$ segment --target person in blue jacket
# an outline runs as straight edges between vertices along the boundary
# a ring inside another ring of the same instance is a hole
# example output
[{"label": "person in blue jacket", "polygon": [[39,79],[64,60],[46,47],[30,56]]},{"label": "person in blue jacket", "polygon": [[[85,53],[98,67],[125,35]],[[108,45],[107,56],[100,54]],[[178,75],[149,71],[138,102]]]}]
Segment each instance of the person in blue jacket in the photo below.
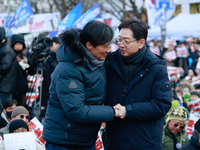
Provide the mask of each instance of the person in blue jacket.
[{"label": "person in blue jacket", "polygon": [[113,30],[107,25],[97,21],[90,21],[82,30],[78,29],[69,29],[59,35],[61,43],[60,47],[56,51],[56,53],[58,64],[51,76],[51,82],[49,90],[50,96],[45,117],[43,135],[43,139],[47,141],[46,146],[47,150],[53,149],[66,150],[76,149],[77,150],[96,150],[95,143],[97,138],[97,134],[100,128],[101,122],[112,121],[116,112],[112,106],[102,106],[105,100],[106,90],[106,79],[104,61],[110,49],[110,44],[113,38]]},{"label": "person in blue jacket", "polygon": [[107,123],[106,127],[107,135],[107,150],[162,150],[162,138],[165,116],[171,106],[172,96],[172,92],[169,79],[168,78],[167,70],[165,65],[166,61],[165,59],[151,52],[149,46],[145,45],[148,32],[147,33],[148,27],[146,23],[140,20],[134,19],[130,19],[120,24],[118,28],[120,32],[119,35],[116,39],[116,43],[119,45],[119,49],[115,52],[111,53],[107,58],[106,66],[107,84],[107,91],[105,105],[114,106],[114,108],[119,110],[118,116],[112,121]]}]

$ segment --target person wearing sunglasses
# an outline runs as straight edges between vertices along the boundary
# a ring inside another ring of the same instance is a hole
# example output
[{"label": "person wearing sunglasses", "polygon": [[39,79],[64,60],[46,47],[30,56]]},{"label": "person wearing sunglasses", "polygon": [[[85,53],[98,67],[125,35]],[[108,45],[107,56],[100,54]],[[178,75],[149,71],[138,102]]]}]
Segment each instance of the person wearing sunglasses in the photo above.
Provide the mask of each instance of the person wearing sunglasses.
[{"label": "person wearing sunglasses", "polygon": [[184,129],[187,123],[187,118],[188,118],[186,109],[183,107],[174,107],[170,112],[167,118],[166,119],[166,124],[164,127],[162,141],[163,146],[163,150],[177,150],[181,148],[181,147],[189,142],[189,138],[188,137],[185,133]]},{"label": "person wearing sunglasses", "polygon": [[14,120],[20,119],[22,120],[27,124],[29,122],[29,118],[30,118],[28,110],[24,107],[22,106],[17,106],[17,107],[13,109],[11,116],[11,122],[9,123],[4,127],[0,129],[0,134],[3,138],[3,134],[5,134],[9,133],[9,129],[10,123]]}]

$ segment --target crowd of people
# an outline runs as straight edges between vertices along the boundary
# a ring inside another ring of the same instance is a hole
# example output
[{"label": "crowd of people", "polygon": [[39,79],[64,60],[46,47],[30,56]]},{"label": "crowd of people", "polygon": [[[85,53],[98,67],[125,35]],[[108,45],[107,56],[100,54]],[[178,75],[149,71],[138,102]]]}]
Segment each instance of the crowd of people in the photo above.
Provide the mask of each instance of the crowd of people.
[{"label": "crowd of people", "polygon": [[[46,149],[70,150],[74,149],[79,150],[95,150],[97,135],[102,123],[105,131],[103,137],[104,150],[126,150],[130,149],[155,150],[200,149],[200,122],[199,118],[200,106],[200,79],[200,65],[198,61],[200,54],[198,42],[193,39],[192,41],[179,41],[168,44],[168,46],[162,49],[161,41],[152,40],[147,44],[148,27],[146,23],[140,20],[134,19],[130,19],[119,24],[119,35],[114,41],[119,47],[116,51],[111,53],[110,46],[113,40],[114,32],[108,25],[98,21],[91,21],[82,29],[70,29],[65,31],[58,36],[52,38],[53,44],[48,47],[43,64],[43,74],[41,102],[42,106],[41,114],[39,119],[44,126],[43,133],[43,138],[46,142]],[[31,57],[25,42],[23,35],[13,35],[11,39],[11,45],[9,46],[6,41],[4,28],[0,27],[0,103],[1,107],[0,128],[0,135],[4,140],[4,134],[10,134],[29,131],[27,124],[34,116],[33,110],[28,108],[26,94],[29,91],[34,92],[33,81],[28,81],[28,75],[32,75],[36,74],[37,68],[37,60]],[[191,137],[189,135],[186,128],[188,125],[192,126]],[[170,74],[169,67],[175,67],[177,71]],[[38,150],[45,149],[36,142],[36,146]],[[4,142],[1,142],[0,148],[4,149]],[[191,116],[197,118],[194,122]]]}]

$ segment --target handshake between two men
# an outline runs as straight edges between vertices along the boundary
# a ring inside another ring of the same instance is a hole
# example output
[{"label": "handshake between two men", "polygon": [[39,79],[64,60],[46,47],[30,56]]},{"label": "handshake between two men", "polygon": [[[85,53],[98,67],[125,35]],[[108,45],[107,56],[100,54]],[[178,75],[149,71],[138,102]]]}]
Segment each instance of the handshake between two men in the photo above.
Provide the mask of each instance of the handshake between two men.
[{"label": "handshake between two men", "polygon": [[121,104],[118,103],[117,105],[113,106],[113,107],[115,111],[115,115],[113,116],[118,117],[122,119],[125,119],[126,115],[126,107],[121,105]]}]

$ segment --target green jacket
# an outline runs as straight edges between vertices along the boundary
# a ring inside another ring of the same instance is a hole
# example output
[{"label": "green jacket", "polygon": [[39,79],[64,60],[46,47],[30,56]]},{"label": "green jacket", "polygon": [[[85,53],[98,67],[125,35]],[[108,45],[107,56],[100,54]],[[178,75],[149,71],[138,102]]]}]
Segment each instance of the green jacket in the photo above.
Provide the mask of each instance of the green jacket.
[{"label": "green jacket", "polygon": [[184,132],[184,130],[183,130],[175,135],[171,133],[170,132],[167,127],[168,126],[164,126],[163,135],[162,142],[163,146],[163,150],[178,150],[178,148],[177,147],[181,148],[179,147],[181,144],[181,147],[189,142],[189,138],[188,137]]}]

